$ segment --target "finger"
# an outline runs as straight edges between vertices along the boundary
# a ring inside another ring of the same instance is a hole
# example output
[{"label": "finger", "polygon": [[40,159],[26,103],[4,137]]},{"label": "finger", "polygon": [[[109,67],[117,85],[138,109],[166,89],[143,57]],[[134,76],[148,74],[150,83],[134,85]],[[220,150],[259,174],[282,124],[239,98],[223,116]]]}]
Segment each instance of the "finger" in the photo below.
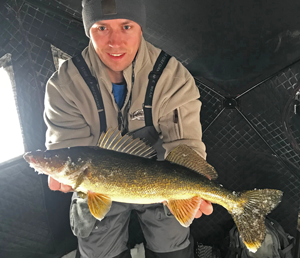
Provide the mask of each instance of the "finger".
[{"label": "finger", "polygon": [[212,214],[213,210],[213,206],[212,206],[211,202],[204,200],[203,200],[200,205],[199,211],[200,210],[201,210],[203,214],[208,215]]},{"label": "finger", "polygon": [[62,184],[53,178],[49,176],[48,177],[48,184],[50,189],[54,191],[61,191],[65,193],[67,193],[73,191],[73,188],[71,186]]},{"label": "finger", "polygon": [[61,183],[60,183],[54,179],[52,177],[48,176],[48,184],[50,189],[54,191],[60,190],[61,187]]},{"label": "finger", "polygon": [[199,218],[203,215],[202,214],[201,210],[198,210],[195,216],[195,218]]},{"label": "finger", "polygon": [[73,191],[73,188],[71,186],[67,185],[61,184],[60,192],[61,191],[65,193],[67,193]]}]

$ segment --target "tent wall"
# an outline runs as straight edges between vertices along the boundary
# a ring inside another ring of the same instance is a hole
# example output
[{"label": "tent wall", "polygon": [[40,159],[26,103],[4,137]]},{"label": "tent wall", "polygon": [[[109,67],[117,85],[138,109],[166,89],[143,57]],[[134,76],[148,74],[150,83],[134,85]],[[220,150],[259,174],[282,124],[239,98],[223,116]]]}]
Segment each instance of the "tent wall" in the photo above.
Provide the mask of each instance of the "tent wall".
[{"label": "tent wall", "polygon": [[[218,182],[226,187],[235,191],[257,188],[276,188],[284,191],[283,202],[269,215],[280,222],[287,232],[296,237],[297,218],[300,195],[299,179],[300,159],[297,148],[300,144],[300,116],[293,114],[291,103],[300,84],[299,37],[297,33],[298,19],[292,24],[291,16],[274,28],[275,16],[278,15],[279,3],[273,6],[272,22],[263,21],[263,29],[258,36],[255,32],[260,26],[259,20],[255,20],[254,31],[250,28],[241,36],[243,29],[242,24],[228,34],[223,30],[217,29],[235,25],[242,16],[233,16],[236,11],[231,14],[229,25],[223,24],[221,10],[230,7],[223,2],[212,6],[205,0],[201,6],[198,1],[165,0],[161,6],[161,0],[152,0],[147,2],[149,19],[144,35],[147,40],[174,56],[190,69],[194,75],[201,94],[202,108],[200,117],[203,128],[203,140],[207,147],[208,160],[217,170],[219,174]],[[51,44],[71,56],[83,50],[89,41],[84,32],[81,20],[80,1],[9,0],[0,5],[0,57],[10,52],[16,85],[17,99],[26,151],[44,148],[46,126],[43,121],[43,101],[46,83],[55,70],[51,48]],[[71,196],[48,190],[47,177],[38,175],[20,158],[0,166],[0,195],[2,199],[0,209],[0,256],[10,258],[21,257],[58,257],[76,248],[76,238],[72,235],[69,225],[68,211]],[[204,216],[192,224],[191,229],[196,241],[209,245],[215,244],[219,246],[225,241],[233,222],[226,210],[219,206],[214,206],[214,213],[210,216]],[[257,9],[272,10],[271,1],[264,1],[265,6],[256,6]],[[186,18],[183,25],[178,19],[178,11]],[[277,44],[278,35],[282,35],[280,49]],[[246,19],[243,25],[250,24],[252,19]],[[283,9],[285,17],[291,8]],[[228,101],[234,103],[235,109],[229,106]],[[141,241],[143,236],[139,236],[135,241]],[[257,37],[264,38],[258,44]],[[270,34],[264,34],[269,29]]]}]

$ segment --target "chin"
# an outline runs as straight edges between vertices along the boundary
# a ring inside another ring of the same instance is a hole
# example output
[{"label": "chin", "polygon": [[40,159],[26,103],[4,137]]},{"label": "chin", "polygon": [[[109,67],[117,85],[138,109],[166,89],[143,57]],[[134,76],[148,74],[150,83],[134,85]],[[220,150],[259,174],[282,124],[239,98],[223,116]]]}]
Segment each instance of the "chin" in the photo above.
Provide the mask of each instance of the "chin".
[{"label": "chin", "polygon": [[127,65],[117,66],[113,66],[115,65],[108,66],[108,68],[115,72],[120,72],[124,71],[127,67],[129,67],[131,63]]}]

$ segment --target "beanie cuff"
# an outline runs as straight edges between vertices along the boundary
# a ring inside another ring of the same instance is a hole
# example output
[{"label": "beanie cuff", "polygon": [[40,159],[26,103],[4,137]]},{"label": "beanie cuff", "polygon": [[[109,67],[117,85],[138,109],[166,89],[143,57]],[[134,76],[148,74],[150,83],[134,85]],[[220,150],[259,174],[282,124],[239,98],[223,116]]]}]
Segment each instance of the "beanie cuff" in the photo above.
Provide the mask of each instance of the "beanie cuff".
[{"label": "beanie cuff", "polygon": [[145,6],[143,0],[109,0],[115,2],[116,7],[116,11],[112,14],[106,14],[104,13],[102,4],[103,0],[83,0],[83,6],[82,15],[84,27],[86,35],[90,38],[90,28],[97,22],[103,20],[122,19],[126,19],[131,20],[139,24],[143,29],[146,24],[146,15]]}]

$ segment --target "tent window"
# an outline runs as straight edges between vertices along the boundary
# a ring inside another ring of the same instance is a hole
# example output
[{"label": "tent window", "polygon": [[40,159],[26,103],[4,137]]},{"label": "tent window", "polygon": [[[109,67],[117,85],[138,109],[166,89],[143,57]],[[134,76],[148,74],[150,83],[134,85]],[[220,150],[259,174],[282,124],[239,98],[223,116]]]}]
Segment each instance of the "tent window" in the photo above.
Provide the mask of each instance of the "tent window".
[{"label": "tent window", "polygon": [[72,57],[58,48],[52,45],[51,44],[51,48],[53,57],[54,64],[57,71],[58,70],[62,63],[66,60],[71,58]]},{"label": "tent window", "polygon": [[15,87],[13,71],[11,63],[11,54],[7,54],[0,58],[0,119],[1,123],[0,130],[0,163],[4,162],[17,157],[24,153],[24,144],[16,102]]}]

